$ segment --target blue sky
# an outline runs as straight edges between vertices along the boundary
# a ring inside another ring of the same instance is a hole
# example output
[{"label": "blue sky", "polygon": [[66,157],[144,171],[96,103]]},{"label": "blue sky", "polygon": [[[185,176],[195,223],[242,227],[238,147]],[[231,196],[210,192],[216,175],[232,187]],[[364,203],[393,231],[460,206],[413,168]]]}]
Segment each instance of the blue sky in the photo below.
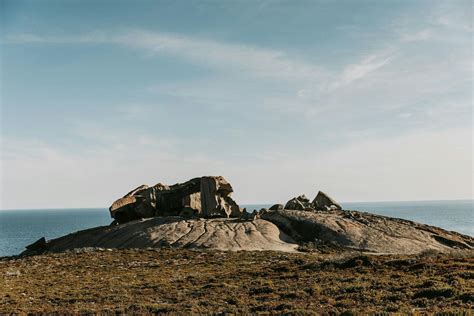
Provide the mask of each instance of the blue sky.
[{"label": "blue sky", "polygon": [[1,208],[106,206],[114,199],[140,184],[173,183],[208,174],[225,176],[234,186],[236,199],[242,203],[283,202],[295,195],[305,193],[311,197],[321,189],[344,201],[447,199],[472,198],[472,17],[472,1],[45,1],[1,1]]}]

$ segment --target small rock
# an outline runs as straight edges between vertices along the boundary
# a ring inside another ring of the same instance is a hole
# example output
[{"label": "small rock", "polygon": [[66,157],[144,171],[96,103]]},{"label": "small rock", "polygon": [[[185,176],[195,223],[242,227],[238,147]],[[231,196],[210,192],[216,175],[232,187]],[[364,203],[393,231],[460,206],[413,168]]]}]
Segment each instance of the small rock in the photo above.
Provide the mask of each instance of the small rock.
[{"label": "small rock", "polygon": [[22,273],[18,270],[14,270],[16,271],[6,271],[5,274],[7,276],[20,276],[21,274]]},{"label": "small rock", "polygon": [[303,194],[288,201],[285,206],[284,209],[293,210],[302,210],[313,209],[313,206],[309,199]]},{"label": "small rock", "polygon": [[276,204],[272,205],[269,209],[270,210],[283,210],[284,208],[285,207],[281,204]]}]

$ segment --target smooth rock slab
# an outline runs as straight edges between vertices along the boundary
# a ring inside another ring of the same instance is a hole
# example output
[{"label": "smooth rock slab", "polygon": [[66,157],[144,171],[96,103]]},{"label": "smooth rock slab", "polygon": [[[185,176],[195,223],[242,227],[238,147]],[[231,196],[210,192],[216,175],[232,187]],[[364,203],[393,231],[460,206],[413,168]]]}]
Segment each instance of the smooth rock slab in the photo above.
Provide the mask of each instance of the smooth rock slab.
[{"label": "smooth rock slab", "polygon": [[48,241],[45,251],[54,252],[60,252],[71,249],[89,247],[112,248],[158,248],[162,247],[185,248],[206,248],[225,251],[254,250],[268,250],[294,252],[298,246],[292,239],[280,231],[276,225],[264,220],[246,221],[220,218],[214,219],[184,219],[180,217],[157,217],[139,220],[116,226],[104,226],[81,231]]},{"label": "smooth rock slab", "polygon": [[336,211],[329,213],[324,211],[320,212],[289,210],[267,211],[260,217],[275,224],[283,231],[299,242],[319,241],[368,252],[394,254],[413,254],[432,249],[438,251],[445,252],[457,249],[474,249],[474,238],[454,232],[450,232],[439,228],[406,220],[354,211]]}]

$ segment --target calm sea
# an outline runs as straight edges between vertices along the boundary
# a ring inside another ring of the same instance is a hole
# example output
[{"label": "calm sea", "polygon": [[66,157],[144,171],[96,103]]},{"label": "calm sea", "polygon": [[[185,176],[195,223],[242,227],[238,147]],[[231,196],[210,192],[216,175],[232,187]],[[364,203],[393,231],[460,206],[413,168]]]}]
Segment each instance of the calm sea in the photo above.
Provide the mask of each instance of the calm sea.
[{"label": "calm sea", "polygon": [[[18,254],[23,251],[25,246],[44,236],[48,239],[55,238],[79,230],[97,226],[108,225],[111,221],[107,208],[98,208],[96,209],[63,209],[41,210],[0,210],[0,256],[5,256]],[[459,200],[455,201],[427,201],[405,202],[361,202],[353,203],[347,202],[342,204],[345,209],[360,210],[393,217],[402,218],[441,227],[448,230],[453,230],[467,235],[474,236],[474,223],[473,200]],[[257,205],[242,205],[248,210],[259,209],[263,207],[270,207],[266,203]]]}]

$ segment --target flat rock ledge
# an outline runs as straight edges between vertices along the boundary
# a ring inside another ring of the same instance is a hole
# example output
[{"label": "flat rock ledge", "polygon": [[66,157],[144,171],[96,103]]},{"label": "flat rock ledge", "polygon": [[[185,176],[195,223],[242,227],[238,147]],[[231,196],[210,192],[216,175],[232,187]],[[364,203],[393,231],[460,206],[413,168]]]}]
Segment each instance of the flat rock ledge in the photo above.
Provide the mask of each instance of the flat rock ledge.
[{"label": "flat rock ledge", "polygon": [[109,209],[111,216],[114,220],[110,226],[92,228],[47,241],[43,238],[28,246],[22,255],[31,255],[49,252],[59,252],[80,248],[160,248],[164,247],[234,251],[245,250],[249,251],[262,250],[293,252],[300,250],[317,250],[328,246],[337,249],[347,249],[380,254],[414,254],[429,250],[447,252],[458,249],[474,250],[474,238],[454,232],[450,232],[440,228],[405,220],[356,211],[343,210],[343,207],[326,193],[319,191],[312,201],[304,195],[292,198],[285,204],[276,204],[268,209],[254,210],[251,214],[241,207],[231,198],[232,186],[222,177],[205,176],[170,186],[159,183],[152,187],[145,185],[139,186],[114,202]]}]

